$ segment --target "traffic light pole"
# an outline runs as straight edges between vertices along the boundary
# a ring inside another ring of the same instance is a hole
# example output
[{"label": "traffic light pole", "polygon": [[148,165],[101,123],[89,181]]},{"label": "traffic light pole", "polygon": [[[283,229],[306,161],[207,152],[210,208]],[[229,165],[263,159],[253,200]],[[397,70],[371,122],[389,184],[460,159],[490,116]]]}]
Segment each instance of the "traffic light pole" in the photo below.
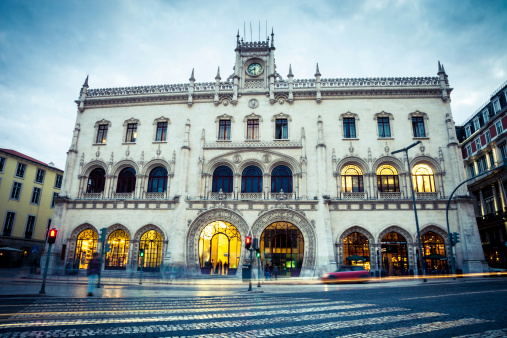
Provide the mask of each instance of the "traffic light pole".
[{"label": "traffic light pole", "polygon": [[[102,265],[103,259],[105,252],[104,253],[105,249],[104,251],[105,246],[105,242],[103,241],[102,240],[100,259],[100,269],[102,269]],[[97,288],[101,288],[101,273],[99,273],[98,278],[97,284],[96,286]]]},{"label": "traffic light pole", "polygon": [[249,287],[248,291],[252,291],[252,280],[251,275],[253,264],[252,265],[253,261],[252,255],[253,253],[253,249],[249,249],[250,253],[250,274],[249,283]]},{"label": "traffic light pole", "polygon": [[257,287],[261,287],[260,279],[261,277],[260,271],[261,273],[260,266],[260,257],[257,257],[258,263],[258,283]]},{"label": "traffic light pole", "polygon": [[144,256],[141,256],[141,263],[140,276],[139,285],[142,285],[142,276],[143,270],[144,260]]},{"label": "traffic light pole", "polygon": [[46,259],[44,271],[43,276],[43,280],[42,284],[41,289],[39,292],[39,294],[45,294],[45,288],[47,273],[49,262],[52,246],[52,244],[49,244],[48,251]]},{"label": "traffic light pole", "polygon": [[[452,234],[450,230],[449,220],[449,216],[448,214],[451,201],[456,191],[464,184],[478,177],[499,169],[500,168],[496,167],[494,168],[489,170],[478,174],[462,182],[454,189],[449,198],[447,203],[446,210],[446,221],[450,247],[451,263],[451,267],[452,271],[453,279],[456,279],[456,268],[454,255]],[[507,165],[505,165],[505,169],[507,172]]]}]

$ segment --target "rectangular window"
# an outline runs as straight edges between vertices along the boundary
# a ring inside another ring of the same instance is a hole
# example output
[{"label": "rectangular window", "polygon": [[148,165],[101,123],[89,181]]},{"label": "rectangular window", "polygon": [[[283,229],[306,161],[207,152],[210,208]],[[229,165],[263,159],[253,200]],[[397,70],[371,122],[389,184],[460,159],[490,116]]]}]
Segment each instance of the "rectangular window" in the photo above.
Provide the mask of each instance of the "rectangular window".
[{"label": "rectangular window", "polygon": [[55,183],[54,187],[57,188],[61,188],[62,184],[63,177],[64,176],[56,174],[58,175],[56,175]]},{"label": "rectangular window", "polygon": [[10,236],[14,225],[15,217],[15,213],[13,212],[7,212],[6,215],[4,223],[3,233],[3,236]]},{"label": "rectangular window", "polygon": [[26,239],[30,239],[32,238],[35,225],[36,217],[32,215],[29,215],[27,219],[27,222],[25,230],[24,238]]},{"label": "rectangular window", "polygon": [[54,208],[55,204],[55,198],[58,198],[59,194],[57,192],[53,192],[53,195],[51,204],[51,208]]},{"label": "rectangular window", "polygon": [[168,124],[167,122],[158,122],[157,125],[156,137],[156,141],[166,141],[166,137]]},{"label": "rectangular window", "polygon": [[495,167],[496,163],[495,165],[495,161],[494,157],[493,152],[491,152],[487,155],[489,156],[490,168],[491,168]]},{"label": "rectangular window", "polygon": [[476,138],[478,139],[475,139],[475,143],[478,151],[479,150],[481,149],[481,145],[480,138]]},{"label": "rectangular window", "polygon": [[476,131],[480,129],[480,122],[478,118],[477,118],[473,120],[474,130]]},{"label": "rectangular window", "polygon": [[38,206],[39,202],[41,193],[41,189],[37,187],[34,187],[33,190],[31,200],[31,204],[37,204]]},{"label": "rectangular window", "polygon": [[501,110],[500,101],[498,98],[493,102],[493,108],[495,113],[499,112]]},{"label": "rectangular window", "polygon": [[486,109],[485,110],[484,109],[482,113],[483,117],[484,123],[485,125],[489,119],[489,111],[490,110]]},{"label": "rectangular window", "polygon": [[505,159],[507,158],[507,148],[506,144],[502,144],[504,145],[500,146],[500,151],[502,158],[502,159],[505,163]]},{"label": "rectangular window", "polygon": [[35,182],[38,183],[43,183],[45,172],[44,170],[37,168],[35,179]]},{"label": "rectangular window", "polygon": [[385,118],[379,118],[377,119],[378,123],[378,127],[379,137],[382,138],[387,138],[391,137],[389,121],[389,118],[387,117],[383,117]]},{"label": "rectangular window", "polygon": [[503,131],[503,129],[501,120],[500,120],[496,122],[495,125],[497,133],[499,136]]},{"label": "rectangular window", "polygon": [[344,134],[344,138],[356,138],[356,132],[355,123],[355,119],[353,118],[344,118],[343,121]]},{"label": "rectangular window", "polygon": [[26,165],[22,163],[18,163],[16,172],[15,176],[20,178],[24,178],[25,173],[26,169]]},{"label": "rectangular window", "polygon": [[469,169],[470,177],[474,177],[476,175],[475,172],[475,168],[474,164],[470,164],[472,165],[469,165]]},{"label": "rectangular window", "polygon": [[482,156],[478,161],[478,173],[482,173],[487,170],[487,165],[485,156]]},{"label": "rectangular window", "polygon": [[491,141],[491,135],[489,130],[488,129],[485,133],[486,144],[489,144]]},{"label": "rectangular window", "polygon": [[13,182],[13,184],[11,192],[10,199],[15,200],[19,200],[22,187],[22,183],[18,182]]},{"label": "rectangular window", "polygon": [[132,143],[136,141],[137,133],[137,123],[130,123],[127,125],[127,129],[125,142],[132,142]]},{"label": "rectangular window", "polygon": [[468,155],[469,158],[472,154],[472,149],[470,144],[469,143],[466,147]]},{"label": "rectangular window", "polygon": [[247,120],[247,139],[250,140],[255,140],[259,139],[259,120],[257,119],[251,119]]},{"label": "rectangular window", "polygon": [[275,139],[288,139],[288,123],[287,119],[276,119],[275,126]]},{"label": "rectangular window", "polygon": [[230,140],[231,125],[231,121],[229,120],[220,120],[219,123],[219,134],[218,139],[221,140]]},{"label": "rectangular window", "polygon": [[5,165],[6,158],[2,157],[0,157],[0,173],[4,171],[3,170]]},{"label": "rectangular window", "polygon": [[471,136],[471,126],[469,125],[467,125],[465,129],[466,136],[467,138]]},{"label": "rectangular window", "polygon": [[108,125],[106,124],[102,124],[104,125],[99,125],[97,136],[96,143],[106,143],[107,139]]},{"label": "rectangular window", "polygon": [[414,137],[423,137],[427,136],[425,134],[424,122],[423,117],[413,117],[412,120],[413,129],[413,133]]}]

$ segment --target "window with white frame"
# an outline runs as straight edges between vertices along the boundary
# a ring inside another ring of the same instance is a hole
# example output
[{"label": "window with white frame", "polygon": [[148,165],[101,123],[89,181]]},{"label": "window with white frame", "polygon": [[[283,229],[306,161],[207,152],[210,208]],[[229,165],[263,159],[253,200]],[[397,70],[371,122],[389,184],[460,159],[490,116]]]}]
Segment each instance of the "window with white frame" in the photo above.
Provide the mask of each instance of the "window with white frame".
[{"label": "window with white frame", "polygon": [[498,98],[493,101],[493,108],[495,113],[499,112],[501,109],[500,101],[499,98]]},{"label": "window with white frame", "polygon": [[468,152],[468,156],[469,158],[472,154],[472,149],[471,144],[469,144],[466,146],[467,154]]},{"label": "window with white frame", "polygon": [[16,171],[15,176],[19,178],[24,178],[25,173],[26,169],[26,165],[22,163],[18,163]]},{"label": "window with white frame", "polygon": [[170,124],[170,120],[167,118],[163,116],[160,117],[154,120],[153,124],[155,128],[154,133],[154,141],[157,142],[165,142],[167,141],[167,137],[168,127]]},{"label": "window with white frame", "polygon": [[478,151],[479,150],[481,149],[481,145],[480,138],[476,138],[478,139],[475,139],[475,143]]},{"label": "window with white frame", "polygon": [[506,144],[504,144],[499,147],[500,148],[500,152],[503,160],[505,163],[505,159],[507,158],[507,148]]},{"label": "window with white frame", "polygon": [[16,214],[17,213],[13,212],[8,211],[6,213],[2,235],[5,236],[10,236],[13,228]]},{"label": "window with white frame", "polygon": [[377,127],[378,137],[381,138],[389,138],[393,137],[393,132],[391,126],[391,120],[393,120],[393,115],[384,111],[381,112],[374,115],[374,120],[378,121],[377,122]]},{"label": "window with white frame", "polygon": [[231,126],[231,120],[220,120],[219,123],[219,130],[218,139],[221,140],[230,140]]},{"label": "window with white frame", "polygon": [[479,118],[475,118],[473,121],[474,129],[476,131],[480,129],[480,125]]},{"label": "window with white frame", "polygon": [[499,121],[495,122],[495,127],[498,135],[500,135],[503,131],[502,123],[500,119]]},{"label": "window with white frame", "polygon": [[485,132],[486,144],[489,144],[491,141],[491,135],[489,130],[488,130]]},{"label": "window with white frame", "polygon": [[36,172],[35,181],[36,183],[40,183],[42,184],[44,179],[45,171],[39,168],[37,168]]},{"label": "window with white frame", "polygon": [[54,208],[55,206],[55,198],[58,198],[59,194],[57,192],[53,192],[52,200],[51,204],[51,208]]},{"label": "window with white frame", "polygon": [[483,156],[478,159],[478,173],[482,173],[487,170],[487,167],[486,158],[487,157]]},{"label": "window with white frame", "polygon": [[62,184],[63,176],[57,174],[55,179],[55,183],[54,187],[57,188],[61,188]]},{"label": "window with white frame", "polygon": [[38,205],[40,200],[41,192],[41,188],[35,187],[33,189],[31,200],[31,202],[29,203]]},{"label": "window with white frame", "polygon": [[14,181],[12,187],[10,197],[10,199],[15,200],[19,200],[22,187],[22,183]]},{"label": "window with white frame", "polygon": [[289,124],[291,120],[290,116],[282,113],[275,115],[272,118],[273,125],[274,129],[274,139],[277,140],[288,140],[289,138]]},{"label": "window with white frame", "polygon": [[111,122],[107,120],[103,119],[101,120],[96,122],[94,127],[95,129],[95,134],[94,141],[95,139],[95,144],[106,144],[107,140],[107,136],[108,130],[111,126]]},{"label": "window with white frame", "polygon": [[469,125],[468,124],[465,128],[466,139],[467,138],[471,136],[471,126]]},{"label": "window with white frame", "polygon": [[124,143],[136,143],[138,131],[138,126],[142,125],[141,124],[139,120],[132,117],[131,119],[125,120],[123,125],[124,127],[124,133],[125,137],[124,139]]},{"label": "window with white frame", "polygon": [[0,173],[2,173],[5,165],[6,158],[5,157],[1,157],[0,155]]},{"label": "window with white frame", "polygon": [[32,238],[36,222],[36,216],[32,215],[28,215],[27,220],[24,237],[26,239],[30,239]]},{"label": "window with white frame", "polygon": [[488,155],[489,160],[490,164],[490,168],[496,167],[494,166],[496,165],[493,152],[489,152]]},{"label": "window with white frame", "polygon": [[484,109],[482,112],[484,124],[486,124],[489,119],[489,111],[488,109]]}]

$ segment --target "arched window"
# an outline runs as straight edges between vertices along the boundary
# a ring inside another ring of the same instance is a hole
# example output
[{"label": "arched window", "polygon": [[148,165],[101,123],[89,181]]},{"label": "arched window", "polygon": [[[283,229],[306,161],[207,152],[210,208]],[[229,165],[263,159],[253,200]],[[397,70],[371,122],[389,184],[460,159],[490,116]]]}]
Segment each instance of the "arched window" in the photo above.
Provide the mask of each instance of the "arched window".
[{"label": "arched window", "polygon": [[364,192],[363,174],[360,168],[354,165],[348,165],[343,168],[341,172],[342,182],[342,192]]},{"label": "arched window", "polygon": [[126,168],[122,170],[118,176],[117,188],[116,192],[119,193],[130,193],[134,191],[135,189],[136,177],[136,173],[134,169],[132,168]]},{"label": "arched window", "polygon": [[86,193],[99,193],[103,192],[105,183],[105,170],[101,168],[97,168],[93,170],[92,171],[88,178],[88,182],[87,186]]},{"label": "arched window", "polygon": [[262,192],[262,171],[258,167],[254,166],[250,166],[245,168],[242,174],[242,185],[241,192],[248,193],[255,193]]},{"label": "arched window", "polygon": [[271,178],[271,191],[277,193],[281,190],[286,193],[292,193],[293,189],[292,184],[292,172],[288,167],[284,166],[278,166],[272,171]]},{"label": "arched window", "polygon": [[393,166],[389,165],[381,165],[377,170],[377,181],[378,191],[383,192],[400,192],[399,185],[399,180],[397,170]]},{"label": "arched window", "polygon": [[416,164],[412,170],[414,191],[419,192],[435,192],[435,187],[433,171],[429,165],[423,164]]},{"label": "arched window", "polygon": [[447,268],[446,254],[445,247],[445,243],[442,237],[435,232],[429,231],[421,236],[421,243],[423,251],[423,256],[430,270],[446,270]]},{"label": "arched window", "polygon": [[225,166],[221,166],[216,168],[213,174],[212,192],[220,192],[221,189],[223,193],[231,193],[233,189],[233,172],[229,167]]},{"label": "arched window", "polygon": [[167,187],[167,184],[168,174],[166,169],[162,167],[156,167],[150,172],[148,184],[148,192],[165,192]]}]

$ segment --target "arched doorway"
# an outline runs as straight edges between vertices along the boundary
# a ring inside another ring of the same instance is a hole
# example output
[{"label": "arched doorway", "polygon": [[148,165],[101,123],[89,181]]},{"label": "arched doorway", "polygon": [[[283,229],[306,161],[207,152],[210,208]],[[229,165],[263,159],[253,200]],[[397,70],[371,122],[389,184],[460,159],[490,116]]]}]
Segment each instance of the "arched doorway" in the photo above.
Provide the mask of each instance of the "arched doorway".
[{"label": "arched doorway", "polygon": [[235,275],[239,264],[241,249],[241,236],[237,228],[228,222],[220,221],[216,221],[209,224],[201,231],[199,241],[199,261],[202,274],[225,275]]},{"label": "arched doorway", "polygon": [[[160,271],[160,267],[162,259],[163,239],[161,234],[155,230],[149,230],[142,235],[140,239],[139,245],[139,249],[144,249],[143,271],[150,272],[156,272]],[[140,270],[141,264],[141,258],[138,261],[138,270]]]},{"label": "arched doorway", "polygon": [[[370,270],[370,259],[369,242],[366,236],[358,232],[353,232],[343,239],[343,265],[355,265],[364,266],[366,270]],[[359,256],[365,259],[363,260],[355,260],[349,259],[354,256]]]},{"label": "arched doorway", "polygon": [[447,261],[445,249],[445,243],[443,238],[438,234],[434,232],[430,231],[421,236],[421,242],[423,250],[423,257],[428,265],[429,272],[433,272],[436,271],[440,273],[447,269]]},{"label": "arched doorway", "polygon": [[262,233],[260,241],[261,259],[261,263],[264,268],[269,270],[272,275],[276,266],[278,276],[288,276],[299,277],[303,263],[304,251],[304,238],[300,230],[293,224],[286,222],[277,222],[267,226]]},{"label": "arched doorway", "polygon": [[105,265],[105,270],[125,270],[127,265],[129,246],[129,235],[123,229],[119,229],[112,232],[109,236],[107,242],[109,244],[110,248],[109,252],[106,254]]},{"label": "arched doorway", "polygon": [[98,234],[92,229],[89,228],[84,230],[78,235],[77,239],[76,248],[73,265],[75,269],[87,269],[88,262],[92,257],[93,253],[97,251]]},{"label": "arched doorway", "polygon": [[407,243],[406,238],[396,232],[390,232],[383,237],[381,241],[381,245],[382,259],[381,263],[383,271],[388,271],[389,276],[395,276],[406,275],[408,272],[408,260]]}]

